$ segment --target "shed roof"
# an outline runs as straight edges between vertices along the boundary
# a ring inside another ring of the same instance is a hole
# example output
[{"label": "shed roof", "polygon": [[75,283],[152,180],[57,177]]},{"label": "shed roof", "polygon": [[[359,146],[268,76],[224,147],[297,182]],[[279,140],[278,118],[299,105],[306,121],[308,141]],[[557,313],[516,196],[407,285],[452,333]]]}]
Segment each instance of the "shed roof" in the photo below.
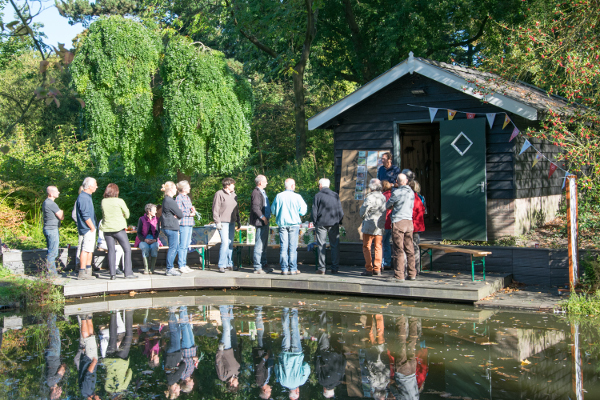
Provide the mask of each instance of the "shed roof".
[{"label": "shed roof", "polygon": [[447,63],[416,57],[410,52],[409,58],[400,63],[355,91],[309,119],[308,124],[309,130],[323,128],[334,118],[407,74],[417,73],[498,107],[502,109],[533,121],[538,120],[540,114],[551,108],[555,110],[561,109],[572,108],[565,99],[555,96],[551,96],[541,89],[522,82],[507,82],[497,75]]}]

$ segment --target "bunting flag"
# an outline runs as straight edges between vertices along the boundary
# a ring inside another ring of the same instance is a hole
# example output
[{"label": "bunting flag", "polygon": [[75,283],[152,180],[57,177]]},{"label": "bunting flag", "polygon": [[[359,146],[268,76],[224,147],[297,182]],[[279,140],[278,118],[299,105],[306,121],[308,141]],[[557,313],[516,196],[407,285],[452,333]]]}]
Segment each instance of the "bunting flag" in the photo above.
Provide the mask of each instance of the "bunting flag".
[{"label": "bunting flag", "polygon": [[474,119],[476,115],[476,113],[466,113],[467,119]]},{"label": "bunting flag", "polygon": [[486,116],[488,120],[490,127],[491,128],[492,128],[495,118],[496,114],[494,113],[486,113]]},{"label": "bunting flag", "polygon": [[524,144],[523,145],[523,146],[519,154],[520,155],[530,147],[531,147],[531,143],[526,139]]},{"label": "bunting flag", "polygon": [[509,142],[513,140],[519,133],[519,131],[517,127],[516,126],[513,130],[513,131],[509,140]]},{"label": "bunting flag", "polygon": [[432,124],[433,123],[436,113],[437,115],[438,108],[433,108],[429,107],[429,111]]},{"label": "bunting flag", "polygon": [[448,118],[449,120],[453,120],[454,116],[455,116],[457,111],[448,109]]},{"label": "bunting flag", "polygon": [[506,113],[504,123],[502,129],[506,129],[505,128],[511,121],[510,117]]},{"label": "bunting flag", "polygon": [[548,178],[552,178],[551,177],[556,170],[557,169],[557,165],[551,162],[549,170],[549,173]]},{"label": "bunting flag", "polygon": [[542,154],[538,152],[537,152],[533,163],[532,168],[535,167],[536,164],[541,160],[542,156]]}]

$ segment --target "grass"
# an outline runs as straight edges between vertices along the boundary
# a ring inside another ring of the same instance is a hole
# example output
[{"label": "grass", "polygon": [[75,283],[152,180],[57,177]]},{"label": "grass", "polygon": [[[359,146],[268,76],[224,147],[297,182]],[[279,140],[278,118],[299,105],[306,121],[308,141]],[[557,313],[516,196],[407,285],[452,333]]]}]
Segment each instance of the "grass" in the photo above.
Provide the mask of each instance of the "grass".
[{"label": "grass", "polygon": [[600,289],[592,293],[581,293],[579,294],[575,292],[571,294],[569,298],[561,303],[561,305],[566,312],[571,315],[582,315],[594,317],[600,315]]},{"label": "grass", "polygon": [[5,305],[13,304],[30,308],[40,307],[59,308],[64,304],[64,299],[62,286],[54,285],[53,281],[43,272],[34,277],[24,277],[19,275],[15,275],[0,263],[0,304]]},{"label": "grass", "polygon": [[517,237],[511,236],[507,236],[494,241],[477,241],[455,240],[443,240],[440,244],[447,245],[470,246],[497,246],[512,247],[517,245]]}]

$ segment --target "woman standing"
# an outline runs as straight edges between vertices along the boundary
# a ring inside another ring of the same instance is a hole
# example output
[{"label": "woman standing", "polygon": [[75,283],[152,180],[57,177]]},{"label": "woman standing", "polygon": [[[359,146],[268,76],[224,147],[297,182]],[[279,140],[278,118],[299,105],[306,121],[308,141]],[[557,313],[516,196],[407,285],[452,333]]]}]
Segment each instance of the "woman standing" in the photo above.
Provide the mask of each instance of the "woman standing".
[{"label": "woman standing", "polygon": [[182,273],[187,273],[192,271],[186,264],[187,260],[188,249],[191,242],[192,233],[194,225],[195,208],[194,208],[188,195],[190,191],[190,183],[186,180],[178,182],[177,186],[178,194],[176,198],[176,202],[184,217],[179,221],[179,240],[178,259],[179,271]]},{"label": "woman standing", "polygon": [[115,240],[119,243],[123,250],[124,256],[124,268],[125,278],[134,279],[139,277],[133,275],[131,257],[131,247],[125,230],[127,225],[126,219],[129,218],[130,213],[124,201],[118,197],[119,193],[119,189],[116,184],[111,183],[106,186],[101,205],[103,216],[103,220],[101,229],[104,235],[108,251],[108,260],[110,272],[110,280],[116,279],[116,257]]},{"label": "woman standing", "polygon": [[[391,219],[391,215],[392,209],[388,209],[390,210],[386,210],[386,214],[385,227],[382,240],[383,253],[382,270],[388,269],[392,269],[392,253],[391,240],[392,232]],[[382,191],[387,203],[387,201],[391,196],[393,185],[388,181],[382,181]]]},{"label": "woman standing", "polygon": [[[364,276],[381,275],[382,253],[382,237],[385,224],[386,212],[386,200],[384,196],[381,192],[382,186],[379,179],[372,179],[369,184],[370,193],[366,197],[364,202],[360,209],[360,214],[363,219],[361,231],[363,234],[363,252],[366,263],[366,271],[360,274]],[[375,251],[375,259],[372,261],[371,252],[371,244],[374,243]]]},{"label": "woman standing", "polygon": [[142,252],[144,267],[144,274],[150,274],[154,273],[159,247],[162,245],[159,238],[160,229],[157,216],[156,217],[157,209],[156,205],[150,203],[145,206],[145,214],[139,218],[137,229],[137,233],[134,246],[139,248]]},{"label": "woman standing", "polygon": [[421,265],[420,249],[419,245],[420,241],[420,233],[425,231],[424,219],[425,209],[423,198],[420,194],[421,187],[418,181],[414,180],[409,183],[409,185],[414,192],[415,196],[413,211],[413,229],[414,227],[413,239],[415,263],[415,269],[419,274],[421,271]]},{"label": "woman standing", "polygon": [[162,205],[161,227],[167,237],[169,248],[167,254],[167,276],[180,276],[182,273],[174,269],[174,261],[177,255],[179,244],[179,222],[183,217],[183,213],[173,198],[177,191],[175,184],[171,181],[169,181],[163,184],[161,189],[165,194]]}]

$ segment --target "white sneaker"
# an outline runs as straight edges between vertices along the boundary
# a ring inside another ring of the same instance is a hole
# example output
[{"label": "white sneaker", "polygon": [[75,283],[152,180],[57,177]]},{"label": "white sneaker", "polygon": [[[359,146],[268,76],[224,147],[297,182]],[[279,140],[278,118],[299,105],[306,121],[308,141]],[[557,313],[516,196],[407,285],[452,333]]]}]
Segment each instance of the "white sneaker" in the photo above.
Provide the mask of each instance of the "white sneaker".
[{"label": "white sneaker", "polygon": [[183,274],[191,272],[190,271],[190,270],[185,268],[187,268],[187,266],[183,266],[185,267],[178,268],[179,272]]},{"label": "white sneaker", "polygon": [[193,271],[190,267],[186,266],[184,266],[184,267],[188,273]]}]

